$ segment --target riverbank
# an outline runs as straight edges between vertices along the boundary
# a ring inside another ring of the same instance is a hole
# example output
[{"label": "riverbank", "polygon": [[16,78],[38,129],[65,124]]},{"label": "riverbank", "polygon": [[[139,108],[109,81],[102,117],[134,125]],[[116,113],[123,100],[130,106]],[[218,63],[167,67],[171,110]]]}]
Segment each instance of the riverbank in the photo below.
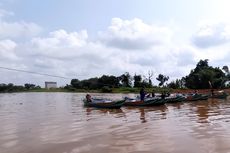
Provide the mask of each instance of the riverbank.
[{"label": "riverbank", "polygon": [[[131,88],[124,87],[120,88],[110,88],[110,89],[105,91],[101,89],[94,90],[84,89],[73,89],[57,88],[45,89],[47,88],[31,89],[26,90],[10,91],[0,92],[1,93],[6,93],[23,92],[64,92],[89,93],[139,93],[140,89],[141,88]],[[176,89],[164,88],[155,87],[153,88],[145,88],[145,91],[149,93],[152,93],[153,91],[156,93],[168,92],[171,93],[185,93],[183,94],[189,93],[193,93],[197,90],[198,93],[207,94],[209,94],[211,91],[211,89]],[[226,92],[230,94],[230,89],[214,89],[214,91],[224,90]]]},{"label": "riverbank", "polygon": [[[122,88],[118,88],[100,89],[95,90],[83,89],[71,89],[71,90],[63,88],[54,88],[48,89],[44,88],[36,89],[27,90],[26,92],[74,92],[79,93],[77,92],[86,93],[139,93],[140,89],[141,88],[136,88],[120,87]],[[149,93],[151,93],[153,91],[157,93],[166,92],[173,92],[173,89],[167,88],[162,88],[157,87],[153,88],[145,88],[145,91]]]}]

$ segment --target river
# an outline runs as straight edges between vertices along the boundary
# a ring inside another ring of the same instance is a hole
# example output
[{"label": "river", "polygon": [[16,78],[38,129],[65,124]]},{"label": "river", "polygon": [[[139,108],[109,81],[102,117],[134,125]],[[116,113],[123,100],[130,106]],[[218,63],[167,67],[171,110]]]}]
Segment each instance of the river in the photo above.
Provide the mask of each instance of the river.
[{"label": "river", "polygon": [[[230,152],[230,99],[224,100],[210,99],[205,101],[187,102],[172,104],[168,104],[164,106],[142,107],[123,107],[120,109],[111,110],[107,109],[85,108],[82,104],[82,100],[86,94],[82,93],[8,93],[6,94],[0,94],[0,153],[132,153],[222,153]],[[92,94],[95,96],[117,99],[124,97],[124,94]]]}]

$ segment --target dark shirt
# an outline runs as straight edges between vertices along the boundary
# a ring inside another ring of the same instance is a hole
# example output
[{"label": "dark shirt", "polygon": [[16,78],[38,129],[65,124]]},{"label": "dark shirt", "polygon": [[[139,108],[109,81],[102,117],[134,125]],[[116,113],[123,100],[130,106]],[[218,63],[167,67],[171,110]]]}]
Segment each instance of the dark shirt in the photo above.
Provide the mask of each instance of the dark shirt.
[{"label": "dark shirt", "polygon": [[162,99],[165,99],[166,95],[165,93],[162,93],[161,96]]},{"label": "dark shirt", "polygon": [[142,102],[143,100],[144,102],[145,92],[142,88],[140,91],[140,98]]}]

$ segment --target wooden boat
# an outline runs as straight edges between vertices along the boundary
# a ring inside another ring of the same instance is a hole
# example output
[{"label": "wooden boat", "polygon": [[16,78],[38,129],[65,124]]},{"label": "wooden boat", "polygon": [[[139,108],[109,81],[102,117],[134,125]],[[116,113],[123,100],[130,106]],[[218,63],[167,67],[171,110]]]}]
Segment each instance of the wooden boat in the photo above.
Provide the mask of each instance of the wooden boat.
[{"label": "wooden boat", "polygon": [[165,103],[175,103],[184,101],[186,98],[183,96],[170,96],[172,97],[167,97],[163,100],[165,100]]},{"label": "wooden boat", "polygon": [[143,101],[142,101],[138,98],[135,99],[126,97],[125,100],[124,106],[153,106],[164,105],[165,103],[164,99],[158,98],[147,98]]},{"label": "wooden boat", "polygon": [[199,94],[189,94],[191,95],[187,95],[185,99],[185,101],[194,101],[203,100],[207,100],[209,97],[209,95]]},{"label": "wooden boat", "polygon": [[226,99],[228,96],[228,94],[227,93],[223,91],[220,91],[218,92],[211,95],[210,94],[210,98],[222,99]]},{"label": "wooden boat", "polygon": [[113,100],[105,99],[98,99],[92,98],[91,102],[89,102],[85,99],[83,100],[84,104],[84,106],[89,107],[104,108],[117,109],[119,108],[124,104],[125,100],[111,101]]}]

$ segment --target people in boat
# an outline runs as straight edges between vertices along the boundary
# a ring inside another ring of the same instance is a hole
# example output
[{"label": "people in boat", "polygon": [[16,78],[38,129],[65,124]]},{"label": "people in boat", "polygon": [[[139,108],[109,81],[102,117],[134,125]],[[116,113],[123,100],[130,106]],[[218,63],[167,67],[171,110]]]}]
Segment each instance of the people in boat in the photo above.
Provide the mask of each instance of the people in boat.
[{"label": "people in boat", "polygon": [[156,95],[155,96],[155,92],[156,91],[152,90],[152,97],[155,97]]},{"label": "people in boat", "polygon": [[151,96],[150,92],[148,95],[147,93],[145,97],[147,98],[150,98]]},{"label": "people in boat", "polygon": [[161,98],[164,99],[165,99],[166,95],[166,93],[164,92],[161,93]]},{"label": "people in boat", "polygon": [[144,87],[142,87],[140,91],[140,100],[143,101],[144,101],[144,100],[146,93],[144,89]]},{"label": "people in boat", "polygon": [[214,94],[214,89],[211,89],[211,96],[215,95]]},{"label": "people in boat", "polygon": [[88,102],[92,102],[92,99],[90,94],[87,94],[86,97],[86,101]]},{"label": "people in boat", "polygon": [[168,97],[171,95],[170,92],[167,92],[166,95]]},{"label": "people in boat", "polygon": [[180,92],[177,92],[176,95],[177,97],[181,97],[185,95]]},{"label": "people in boat", "polygon": [[198,95],[198,90],[195,90],[194,93],[194,95]]}]

